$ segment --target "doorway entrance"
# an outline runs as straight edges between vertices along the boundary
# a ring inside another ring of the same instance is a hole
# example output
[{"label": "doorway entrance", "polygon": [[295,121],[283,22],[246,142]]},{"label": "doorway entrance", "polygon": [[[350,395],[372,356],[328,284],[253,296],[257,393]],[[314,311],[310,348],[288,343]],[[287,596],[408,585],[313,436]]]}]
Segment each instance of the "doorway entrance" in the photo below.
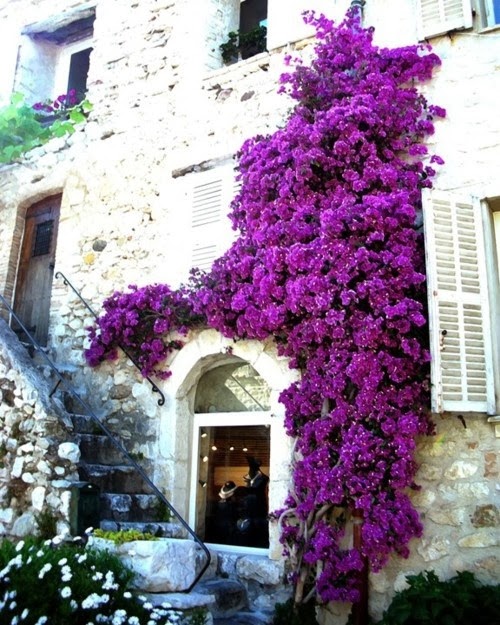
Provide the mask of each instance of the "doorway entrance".
[{"label": "doorway entrance", "polygon": [[[14,303],[14,311],[39,344],[43,346],[47,345],[51,294],[61,200],[61,194],[47,198],[29,207],[26,214],[24,231],[18,267]],[[22,340],[24,332],[13,323],[13,328]]]}]

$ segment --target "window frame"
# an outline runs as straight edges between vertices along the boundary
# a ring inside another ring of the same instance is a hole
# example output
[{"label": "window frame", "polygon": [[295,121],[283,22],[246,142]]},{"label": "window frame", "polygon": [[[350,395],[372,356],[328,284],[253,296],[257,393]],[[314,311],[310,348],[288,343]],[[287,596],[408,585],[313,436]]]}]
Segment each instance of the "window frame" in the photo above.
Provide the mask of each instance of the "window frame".
[{"label": "window frame", "polygon": [[61,49],[56,62],[54,77],[54,90],[53,97],[55,98],[62,94],[66,94],[68,90],[68,85],[70,70],[71,59],[72,55],[80,51],[93,48],[93,37],[90,36],[83,39],[70,43],[61,45]]},{"label": "window frame", "polygon": [[[193,417],[192,436],[192,445],[191,470],[189,496],[189,524],[196,532],[198,510],[197,501],[198,476],[200,456],[200,430],[207,427],[256,426],[260,425],[269,426],[270,430],[269,491],[272,487],[272,468],[273,464],[272,447],[272,442],[277,425],[276,420],[270,411],[243,411],[235,412],[195,413]],[[268,555],[270,548],[251,547],[213,543],[206,543],[210,548],[229,553],[239,554]]]}]

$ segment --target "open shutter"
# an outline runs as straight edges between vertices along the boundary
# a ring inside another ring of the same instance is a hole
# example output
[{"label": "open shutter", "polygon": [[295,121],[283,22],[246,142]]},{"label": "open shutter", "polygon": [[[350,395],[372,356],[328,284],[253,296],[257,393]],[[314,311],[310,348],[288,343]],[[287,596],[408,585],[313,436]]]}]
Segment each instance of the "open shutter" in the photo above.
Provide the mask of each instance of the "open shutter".
[{"label": "open shutter", "polygon": [[268,22],[267,45],[268,49],[270,50],[307,37],[313,36],[315,32],[311,25],[306,25],[303,20],[302,13],[307,10],[313,10],[319,13],[323,13],[329,17],[332,17],[332,12],[335,8],[331,0],[288,0],[284,3],[283,0],[268,0]]},{"label": "open shutter", "polygon": [[424,219],[431,342],[431,372],[432,392],[431,399],[433,412],[462,411],[495,413],[493,364],[491,349],[490,317],[483,228],[480,201],[458,201],[447,194],[440,194],[426,191],[424,195]]},{"label": "open shutter", "polygon": [[222,166],[206,172],[193,174],[193,183],[191,195],[191,251],[190,266],[205,270],[209,270],[213,262],[229,245],[233,237],[233,233],[228,216],[231,201],[235,194],[234,168],[230,166]]},{"label": "open shutter", "polygon": [[417,0],[418,22],[417,20],[419,40],[449,32],[456,29],[468,28],[472,27],[472,9],[470,0]]}]

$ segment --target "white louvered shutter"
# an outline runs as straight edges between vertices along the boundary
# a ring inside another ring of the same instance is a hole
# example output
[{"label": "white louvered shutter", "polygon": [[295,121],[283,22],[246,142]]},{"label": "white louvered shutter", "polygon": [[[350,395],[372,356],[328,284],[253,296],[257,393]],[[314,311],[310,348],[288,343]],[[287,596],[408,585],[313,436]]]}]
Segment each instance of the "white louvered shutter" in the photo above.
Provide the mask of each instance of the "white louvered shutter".
[{"label": "white louvered shutter", "polygon": [[419,40],[445,33],[457,29],[472,27],[472,9],[470,0],[417,0],[417,24]]},{"label": "white louvered shutter", "polygon": [[302,13],[307,10],[313,10],[319,13],[323,13],[329,17],[337,18],[337,15],[332,15],[332,12],[338,13],[337,8],[331,0],[285,0],[268,0],[268,22],[267,45],[269,50],[312,36],[316,33],[313,27],[304,23]]},{"label": "white louvered shutter", "polygon": [[494,380],[491,346],[490,317],[483,228],[480,202],[475,200],[459,201],[447,194],[425,192],[423,198],[431,344],[431,399],[433,412],[455,411],[486,412],[495,413]]},{"label": "white louvered shutter", "polygon": [[210,269],[212,262],[224,252],[229,246],[234,236],[228,216],[231,201],[236,193],[235,173],[233,166],[222,166],[209,171],[193,174],[193,182],[191,196],[191,251],[190,266],[205,270]]}]

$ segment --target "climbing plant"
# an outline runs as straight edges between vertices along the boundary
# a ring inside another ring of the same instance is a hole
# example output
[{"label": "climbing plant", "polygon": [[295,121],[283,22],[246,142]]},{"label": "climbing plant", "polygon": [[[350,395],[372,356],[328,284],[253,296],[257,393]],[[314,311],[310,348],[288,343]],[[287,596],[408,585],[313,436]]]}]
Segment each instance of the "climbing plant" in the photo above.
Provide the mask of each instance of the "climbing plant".
[{"label": "climbing plant", "polygon": [[74,93],[70,93],[61,95],[53,101],[38,102],[31,106],[26,103],[24,95],[20,93],[14,93],[8,106],[0,108],[0,164],[14,162],[31,150],[46,143],[54,137],[61,137],[75,132],[75,126],[85,121],[87,115],[93,107],[87,99],[79,102],[75,99]]},{"label": "climbing plant", "polygon": [[[434,163],[442,164],[440,157],[428,155],[424,142],[433,131],[433,118],[445,116],[443,109],[428,104],[417,84],[429,80],[440,59],[425,45],[386,50],[373,45],[373,31],[362,27],[359,11],[352,9],[338,26],[323,16],[307,15],[305,19],[316,27],[317,41],[311,64],[287,58],[290,70],[282,76],[280,89],[297,102],[283,127],[270,135],[253,137],[245,142],[238,156],[241,189],[232,204],[231,219],[240,236],[207,274],[197,273],[184,293],[195,317],[229,337],[259,339],[273,336],[279,351],[302,376],[281,394],[288,434],[296,440],[292,486],[284,508],[276,513],[281,525],[281,538],[292,564],[296,604],[315,596],[321,601],[357,601],[359,573],[366,558],[374,571],[381,569],[392,552],[407,557],[409,541],[423,530],[408,493],[417,487],[414,454],[417,437],[434,432],[428,411],[428,354],[424,288],[425,274],[422,237],[418,225],[421,188],[431,186]],[[145,318],[140,305],[126,322],[118,311],[108,309],[98,324],[88,355],[93,365],[115,349],[117,337],[105,331],[116,319],[120,335],[127,338]],[[165,353],[148,348],[153,339],[168,344],[161,332],[172,326],[147,323],[147,335],[134,345],[140,354],[145,349],[158,367]],[[363,517],[361,548],[348,545],[345,529],[353,512]],[[140,301],[145,290],[136,288],[130,296]]]}]

